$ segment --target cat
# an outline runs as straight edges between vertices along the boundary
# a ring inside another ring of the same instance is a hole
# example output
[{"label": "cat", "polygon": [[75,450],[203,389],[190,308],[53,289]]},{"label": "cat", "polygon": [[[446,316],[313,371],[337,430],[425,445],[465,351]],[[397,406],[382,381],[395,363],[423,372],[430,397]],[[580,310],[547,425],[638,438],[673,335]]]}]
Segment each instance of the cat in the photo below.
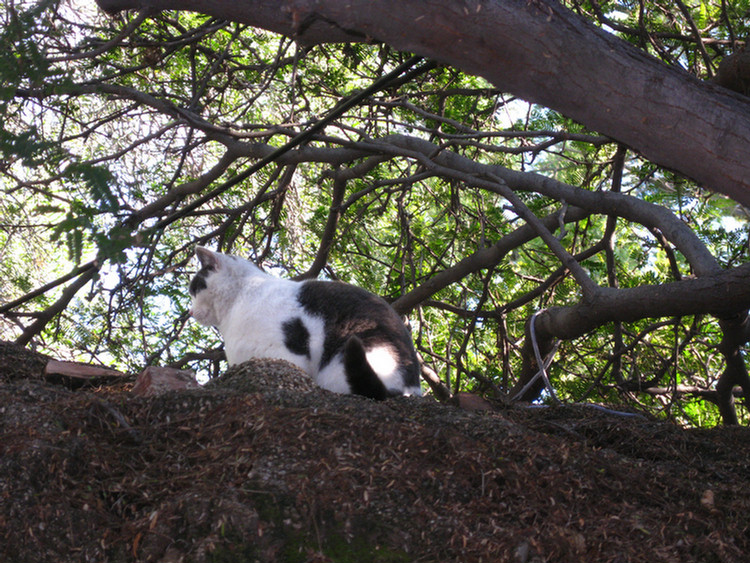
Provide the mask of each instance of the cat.
[{"label": "cat", "polygon": [[395,311],[383,299],[358,287],[341,282],[316,280],[298,281],[278,278],[266,273],[250,261],[239,257],[220,253],[198,246],[195,252],[201,267],[190,283],[189,292],[192,298],[190,314],[201,325],[217,327],[224,341],[226,357],[230,366],[255,358],[273,358],[287,360],[309,374],[318,386],[339,393],[361,395],[378,400],[401,395],[420,395],[419,364],[409,331]]}]

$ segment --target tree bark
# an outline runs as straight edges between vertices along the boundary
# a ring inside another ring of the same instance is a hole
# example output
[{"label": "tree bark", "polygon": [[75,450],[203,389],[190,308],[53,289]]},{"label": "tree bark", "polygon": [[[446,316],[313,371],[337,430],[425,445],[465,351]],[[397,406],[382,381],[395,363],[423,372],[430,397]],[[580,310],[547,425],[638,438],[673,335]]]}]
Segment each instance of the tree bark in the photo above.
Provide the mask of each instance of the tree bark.
[{"label": "tree bark", "polygon": [[632,148],[654,162],[677,171],[750,207],[750,99],[713,84],[701,81],[683,71],[668,66],[623,41],[599,29],[552,0],[441,0],[429,2],[410,0],[188,0],[96,0],[103,9],[111,13],[128,9],[151,8],[195,11],[256,26],[292,37],[303,44],[381,41],[403,51],[416,53],[482,76],[501,89],[556,110]]},{"label": "tree bark", "polygon": [[726,361],[726,366],[716,385],[716,390],[718,397],[717,405],[725,425],[736,425],[738,421],[734,404],[734,386],[741,386],[745,400],[750,399],[750,380],[744,358],[742,348],[747,342],[750,335],[750,321],[746,310],[739,314],[720,319],[720,325],[724,335],[719,348]]},{"label": "tree bark", "polygon": [[[745,291],[750,270],[750,263],[717,274],[655,286],[644,286],[623,289],[599,288],[599,294],[595,300],[566,307],[553,307],[539,314],[535,324],[537,344],[543,350],[549,348],[555,338],[574,339],[612,321],[628,322],[640,319],[708,313],[718,317],[725,335],[720,348],[728,364],[717,385],[718,403],[724,424],[737,424],[733,402],[733,389],[736,384],[742,387],[746,397],[750,395],[750,381],[740,349],[748,340],[750,333],[746,311],[750,306],[750,292]],[[538,372],[528,331],[522,350],[524,362],[521,375],[509,394],[515,397]],[[536,399],[541,391],[540,381],[518,398],[527,401]]]},{"label": "tree bark", "polygon": [[750,291],[747,281],[750,276],[750,264],[743,265],[707,276],[658,285],[650,285],[620,289],[600,287],[594,300],[564,307],[552,307],[538,317],[536,327],[539,333],[562,339],[577,338],[609,322],[615,321],[630,322],[641,319],[704,314],[710,314],[720,319],[733,317],[750,307]]}]

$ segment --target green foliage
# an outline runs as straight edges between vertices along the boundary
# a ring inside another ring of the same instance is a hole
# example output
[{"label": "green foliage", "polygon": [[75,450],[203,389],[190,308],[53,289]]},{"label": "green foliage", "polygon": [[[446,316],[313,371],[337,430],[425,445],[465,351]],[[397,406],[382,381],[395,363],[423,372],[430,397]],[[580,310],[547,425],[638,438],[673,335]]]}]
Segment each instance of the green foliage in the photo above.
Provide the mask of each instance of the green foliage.
[{"label": "green foliage", "polygon": [[24,85],[39,85],[50,76],[50,65],[41,49],[41,43],[36,38],[48,34],[54,34],[49,18],[51,9],[55,3],[54,0],[45,0],[20,12],[11,5],[7,7],[2,29],[0,33],[0,44],[3,48],[0,52],[0,88],[1,99],[6,100],[13,96],[15,88]]}]

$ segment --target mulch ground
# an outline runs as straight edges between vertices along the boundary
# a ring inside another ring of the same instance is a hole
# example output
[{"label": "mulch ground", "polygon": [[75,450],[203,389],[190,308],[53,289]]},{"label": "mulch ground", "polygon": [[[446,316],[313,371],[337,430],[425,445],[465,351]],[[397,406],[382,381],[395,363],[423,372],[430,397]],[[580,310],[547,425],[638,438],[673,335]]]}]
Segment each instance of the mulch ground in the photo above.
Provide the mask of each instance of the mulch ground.
[{"label": "mulch ground", "polygon": [[11,562],[81,561],[218,562],[285,561],[293,562],[358,561],[364,562],[453,561],[739,562],[747,560],[750,544],[750,472],[747,461],[750,432],[745,428],[685,430],[666,423],[619,417],[582,407],[471,412],[425,399],[394,399],[382,403],[274,384],[273,377],[258,376],[258,366],[205,389],[141,398],[130,395],[129,386],[74,390],[42,380],[38,368],[44,361],[14,349],[0,366],[0,552]]}]

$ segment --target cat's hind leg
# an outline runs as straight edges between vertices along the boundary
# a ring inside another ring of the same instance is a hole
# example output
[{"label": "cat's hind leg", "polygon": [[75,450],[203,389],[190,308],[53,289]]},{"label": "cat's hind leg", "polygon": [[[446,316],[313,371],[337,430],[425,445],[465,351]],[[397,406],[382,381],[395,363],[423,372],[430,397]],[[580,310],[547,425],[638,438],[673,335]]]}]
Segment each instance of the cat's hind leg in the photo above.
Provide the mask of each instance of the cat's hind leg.
[{"label": "cat's hind leg", "polygon": [[346,378],[351,389],[351,393],[365,396],[377,400],[383,400],[391,396],[399,394],[388,390],[376,372],[368,361],[368,355],[361,340],[356,336],[351,336],[346,343],[343,352],[343,361]]}]

